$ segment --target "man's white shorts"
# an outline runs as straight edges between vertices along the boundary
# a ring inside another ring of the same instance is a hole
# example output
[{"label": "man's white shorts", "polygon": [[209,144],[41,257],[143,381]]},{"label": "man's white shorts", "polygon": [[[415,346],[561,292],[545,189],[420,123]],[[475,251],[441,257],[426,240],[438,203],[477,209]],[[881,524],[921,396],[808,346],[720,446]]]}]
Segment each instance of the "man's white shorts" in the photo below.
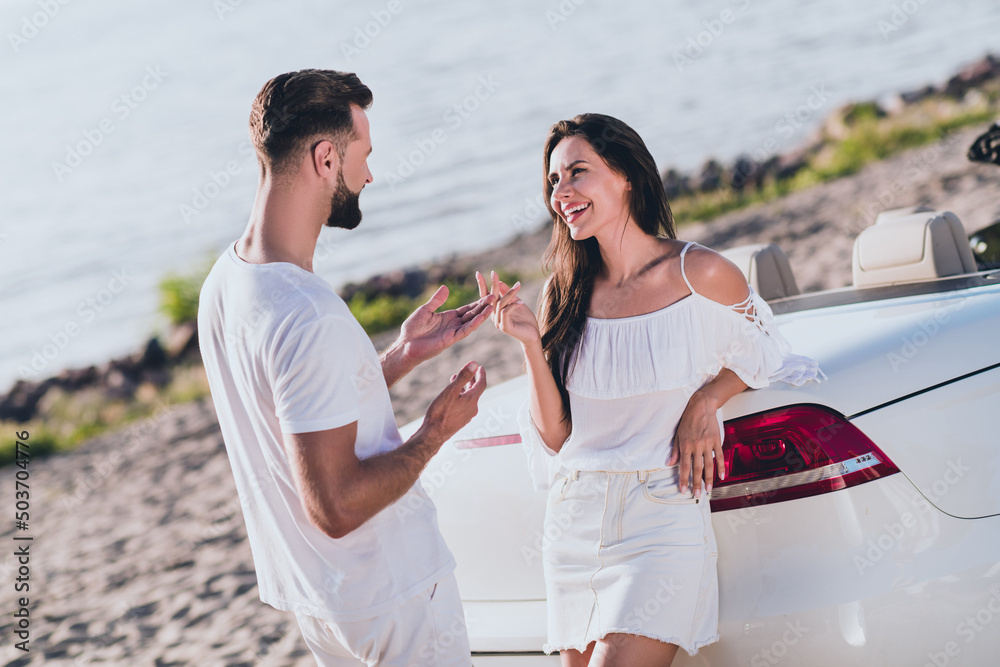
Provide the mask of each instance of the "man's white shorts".
[{"label": "man's white shorts", "polygon": [[389,667],[470,667],[471,658],[462,605],[454,574],[449,575],[390,613],[371,619],[346,623],[334,623],[301,614],[295,614],[306,643],[315,656],[319,667],[353,667],[378,665]]}]

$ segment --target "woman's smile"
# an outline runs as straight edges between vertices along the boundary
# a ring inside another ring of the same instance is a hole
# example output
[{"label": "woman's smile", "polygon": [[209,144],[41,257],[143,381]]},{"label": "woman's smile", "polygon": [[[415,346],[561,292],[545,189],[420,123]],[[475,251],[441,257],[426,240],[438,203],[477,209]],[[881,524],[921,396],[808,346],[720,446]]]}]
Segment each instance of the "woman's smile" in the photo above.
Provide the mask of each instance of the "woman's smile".
[{"label": "woman's smile", "polygon": [[568,224],[572,224],[580,218],[584,213],[590,209],[591,204],[584,202],[580,203],[562,204],[562,214],[567,223]]}]

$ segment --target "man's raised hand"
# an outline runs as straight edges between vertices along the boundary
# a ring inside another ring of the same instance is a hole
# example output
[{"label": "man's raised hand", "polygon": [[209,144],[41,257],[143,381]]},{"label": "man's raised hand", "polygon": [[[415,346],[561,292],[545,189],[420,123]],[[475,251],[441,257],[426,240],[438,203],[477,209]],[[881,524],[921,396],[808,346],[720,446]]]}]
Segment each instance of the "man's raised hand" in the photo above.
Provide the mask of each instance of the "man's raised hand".
[{"label": "man's raised hand", "polygon": [[452,310],[436,312],[446,301],[449,293],[448,288],[442,284],[427,302],[418,308],[403,322],[399,341],[408,359],[417,364],[433,357],[473,332],[489,317],[497,297],[489,294],[473,302]]}]

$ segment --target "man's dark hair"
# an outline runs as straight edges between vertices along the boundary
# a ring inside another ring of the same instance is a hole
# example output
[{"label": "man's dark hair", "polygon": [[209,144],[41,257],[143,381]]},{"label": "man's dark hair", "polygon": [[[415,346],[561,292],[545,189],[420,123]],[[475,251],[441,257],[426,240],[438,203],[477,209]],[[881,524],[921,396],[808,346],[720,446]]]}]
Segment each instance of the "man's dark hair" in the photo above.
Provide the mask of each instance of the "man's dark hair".
[{"label": "man's dark hair", "polygon": [[249,127],[251,139],[261,162],[262,169],[280,173],[290,167],[298,153],[319,135],[332,141],[341,158],[348,143],[357,136],[353,123],[351,104],[366,109],[370,106],[373,98],[370,89],[362,83],[355,74],[329,70],[307,69],[278,75],[266,83],[256,97],[251,108]]}]

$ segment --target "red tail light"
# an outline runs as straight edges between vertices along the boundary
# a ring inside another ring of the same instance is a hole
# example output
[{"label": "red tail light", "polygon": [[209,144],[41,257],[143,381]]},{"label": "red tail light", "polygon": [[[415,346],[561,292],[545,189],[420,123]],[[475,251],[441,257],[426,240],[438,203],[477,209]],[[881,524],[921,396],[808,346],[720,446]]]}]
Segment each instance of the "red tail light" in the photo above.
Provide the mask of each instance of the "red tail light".
[{"label": "red tail light", "polygon": [[897,468],[869,438],[837,412],[818,405],[798,405],[726,421],[723,449],[726,466],[726,480],[720,481],[717,476],[713,484],[711,507],[714,512],[812,496],[853,486],[898,472]]}]

